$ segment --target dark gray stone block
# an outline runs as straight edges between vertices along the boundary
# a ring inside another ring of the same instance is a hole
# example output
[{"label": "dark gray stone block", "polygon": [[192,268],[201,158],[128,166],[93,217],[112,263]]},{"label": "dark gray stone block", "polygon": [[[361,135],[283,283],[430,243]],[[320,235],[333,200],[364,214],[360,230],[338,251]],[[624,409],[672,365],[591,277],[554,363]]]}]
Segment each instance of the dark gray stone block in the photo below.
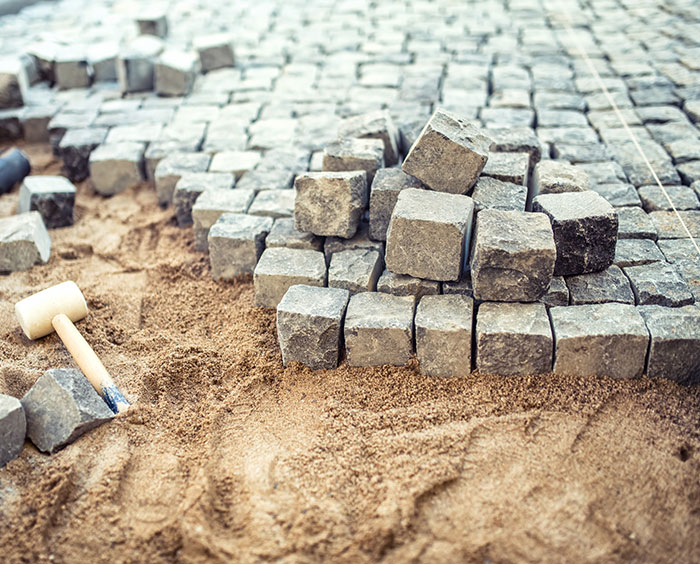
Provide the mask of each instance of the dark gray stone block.
[{"label": "dark gray stone block", "polygon": [[63,162],[63,172],[69,179],[75,182],[80,182],[90,175],[89,161],[91,152],[104,142],[107,135],[108,129],[103,127],[93,127],[89,128],[70,129],[66,131],[59,144],[58,149],[58,153]]},{"label": "dark gray stone block", "polygon": [[663,262],[656,262],[649,264],[624,268],[624,272],[630,280],[635,296],[638,305],[660,305],[670,307],[678,307],[694,303],[694,298],[690,288],[674,266]]},{"label": "dark gray stone block", "polygon": [[371,184],[377,171],[384,167],[384,143],[378,139],[365,139],[345,138],[329,144],[324,148],[323,171],[334,172],[365,171],[367,176],[367,183]]},{"label": "dark gray stone block", "polygon": [[557,253],[554,275],[573,275],[599,271],[611,265],[614,259],[618,228],[618,220],[616,211],[603,197],[592,191],[547,194],[536,197],[533,202],[533,211],[542,212],[548,215],[552,224]]},{"label": "dark gray stone block", "polygon": [[324,288],[302,285],[294,285],[289,288],[277,307],[277,332],[284,366],[293,361],[300,362],[313,370],[338,368],[342,324],[350,295],[347,290],[335,288]]},{"label": "dark gray stone block", "polygon": [[398,168],[385,168],[377,171],[371,186],[369,202],[369,234],[372,239],[380,241],[386,241],[386,233],[396,201],[401,190],[408,188],[424,188],[423,184],[416,178],[405,173]]},{"label": "dark gray stone block", "polygon": [[566,281],[569,291],[571,305],[596,304],[611,302],[635,304],[635,297],[629,281],[623,272],[618,266],[613,265],[603,271],[567,277]]},{"label": "dark gray stone block", "polygon": [[25,178],[20,189],[18,208],[18,214],[34,211],[39,211],[46,227],[50,229],[68,226],[73,224],[74,205],[76,192],[75,186],[66,178],[59,176],[30,176]]},{"label": "dark gray stone block", "polygon": [[523,185],[515,184],[511,182],[506,182],[486,176],[481,176],[477,182],[471,195],[477,212],[483,209],[495,209],[509,211],[525,211],[527,196],[527,187]]},{"label": "dark gray stone block", "polygon": [[18,399],[8,395],[0,394],[0,469],[20,454],[24,446],[26,433],[26,420],[24,410],[21,403]]},{"label": "dark gray stone block", "polygon": [[273,219],[268,217],[262,217],[236,213],[226,213],[221,215],[208,232],[208,245],[212,276],[215,280],[222,279],[231,279],[244,274],[252,274],[260,257],[265,249],[265,239],[273,225]]},{"label": "dark gray stone block", "polygon": [[619,239],[616,246],[614,264],[622,268],[630,266],[637,266],[665,260],[664,256],[655,242],[650,239]]},{"label": "dark gray stone block", "polygon": [[113,413],[81,372],[75,369],[52,369],[44,373],[21,400],[27,418],[27,435],[40,451],[51,453],[69,444],[88,431],[112,419]]},{"label": "dark gray stone block", "polygon": [[331,259],[328,272],[328,287],[347,289],[351,295],[361,292],[376,290],[377,282],[384,266],[383,259],[379,252],[366,249],[354,249],[334,253]]}]

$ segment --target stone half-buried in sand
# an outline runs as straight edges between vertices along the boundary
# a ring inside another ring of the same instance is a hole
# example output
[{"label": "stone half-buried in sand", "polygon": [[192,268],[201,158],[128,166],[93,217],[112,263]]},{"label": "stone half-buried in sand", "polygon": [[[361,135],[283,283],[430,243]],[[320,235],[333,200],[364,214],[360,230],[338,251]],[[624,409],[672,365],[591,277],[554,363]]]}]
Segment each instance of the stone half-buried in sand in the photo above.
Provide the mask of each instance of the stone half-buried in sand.
[{"label": "stone half-buried in sand", "polygon": [[475,125],[447,111],[439,109],[434,113],[413,145],[402,166],[404,172],[416,177],[435,191],[457,194],[466,194],[477,180],[487,162],[491,140]]}]

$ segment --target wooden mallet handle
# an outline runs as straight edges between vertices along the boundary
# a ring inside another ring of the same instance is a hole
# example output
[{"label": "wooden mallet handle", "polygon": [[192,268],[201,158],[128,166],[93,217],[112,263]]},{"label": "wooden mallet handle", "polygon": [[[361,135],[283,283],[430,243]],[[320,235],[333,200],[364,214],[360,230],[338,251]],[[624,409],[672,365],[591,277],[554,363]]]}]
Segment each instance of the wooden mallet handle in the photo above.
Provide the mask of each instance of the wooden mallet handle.
[{"label": "wooden mallet handle", "polygon": [[66,314],[60,313],[52,318],[52,325],[67,349],[71,354],[85,376],[99,393],[110,408],[116,413],[121,413],[127,410],[130,405],[118,388],[96,354]]}]

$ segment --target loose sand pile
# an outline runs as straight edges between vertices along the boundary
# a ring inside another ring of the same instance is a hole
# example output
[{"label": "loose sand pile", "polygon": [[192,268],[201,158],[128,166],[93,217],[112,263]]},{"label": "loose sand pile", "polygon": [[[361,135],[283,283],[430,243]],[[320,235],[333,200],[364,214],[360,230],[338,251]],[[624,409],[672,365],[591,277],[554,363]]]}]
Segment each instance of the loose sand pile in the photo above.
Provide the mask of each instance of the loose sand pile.
[{"label": "loose sand pile", "polygon": [[[274,312],[255,308],[250,280],[229,284],[211,282],[207,257],[192,250],[192,231],[177,229],[169,211],[158,208],[154,191],[144,185],[110,199],[97,198],[85,184],[79,187],[76,226],[52,232],[54,245],[50,264],[0,278],[0,391],[21,397],[44,370],[73,364],[55,335],[30,344],[15,324],[13,303],[48,285],[72,278],[83,288],[92,312],[79,326],[135,406],[124,416],[93,431],[51,458],[27,444],[21,456],[0,471],[0,559],[4,562],[303,562],[616,561],[699,562],[700,555],[700,390],[664,381],[561,378],[553,376],[507,379],[476,374],[458,381],[439,381],[420,376],[415,368],[349,369],[314,373],[300,366],[282,367],[275,334]],[[36,171],[55,174],[59,169],[46,148],[29,147]],[[17,192],[0,198],[0,215],[12,214]]]}]

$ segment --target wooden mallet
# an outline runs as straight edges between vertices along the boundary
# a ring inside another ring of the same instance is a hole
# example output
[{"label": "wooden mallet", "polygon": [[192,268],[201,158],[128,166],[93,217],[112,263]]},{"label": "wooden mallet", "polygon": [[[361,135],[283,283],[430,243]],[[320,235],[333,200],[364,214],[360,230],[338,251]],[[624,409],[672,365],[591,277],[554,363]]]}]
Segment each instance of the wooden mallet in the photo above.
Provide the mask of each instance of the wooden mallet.
[{"label": "wooden mallet", "polygon": [[28,338],[32,340],[48,335],[55,330],[83,373],[114,413],[121,413],[127,410],[130,404],[120,391],[96,354],[77,329],[73,323],[83,319],[88,313],[88,307],[85,298],[75,282],[67,281],[39,292],[22,300],[15,305],[15,313],[21,327]]}]

